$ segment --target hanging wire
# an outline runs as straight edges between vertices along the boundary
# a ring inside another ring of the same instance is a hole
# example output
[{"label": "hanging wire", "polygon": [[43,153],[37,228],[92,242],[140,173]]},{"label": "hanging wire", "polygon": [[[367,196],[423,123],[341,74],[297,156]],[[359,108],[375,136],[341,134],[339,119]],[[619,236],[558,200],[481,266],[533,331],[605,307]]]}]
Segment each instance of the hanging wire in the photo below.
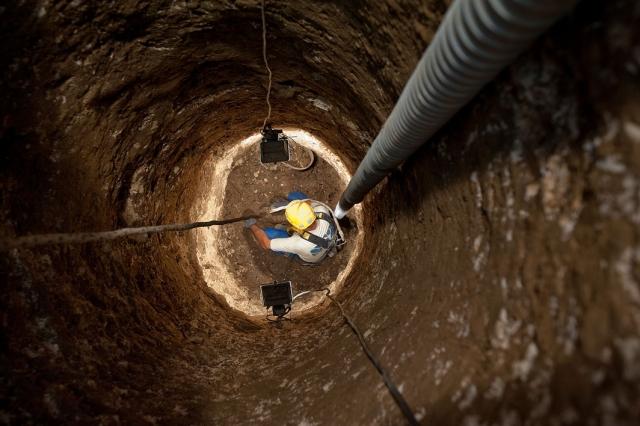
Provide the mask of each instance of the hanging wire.
[{"label": "hanging wire", "polygon": [[[262,128],[264,129],[271,117],[271,111],[272,109],[270,101],[270,97],[272,85],[272,72],[268,63],[267,54],[266,24],[265,11],[265,0],[262,0],[261,5],[262,35],[262,47],[263,59],[268,75],[268,82],[266,98],[267,110],[267,114],[263,122]],[[307,165],[299,167],[291,165],[287,163],[283,163],[285,167],[287,167],[296,171],[304,171],[309,169],[315,162],[315,154],[312,150],[308,149],[309,161]]]},{"label": "hanging wire", "polygon": [[266,30],[265,7],[265,0],[262,0],[261,5],[262,31],[262,36],[263,58],[265,66],[268,73],[268,85],[266,97],[267,109],[267,115],[263,122],[263,129],[264,129],[271,116],[271,108],[270,97],[272,82],[272,72],[269,66],[267,58],[267,51]]},{"label": "hanging wire", "polygon": [[419,425],[418,421],[415,417],[411,408],[380,362],[370,349],[363,335],[350,317],[346,313],[341,303],[332,296],[329,288],[325,288],[318,290],[312,290],[301,292],[291,299],[295,301],[298,297],[315,292],[324,292],[327,297],[338,307],[345,321],[357,337],[363,351],[381,376],[385,385],[389,391],[392,397],[406,419],[409,425]]}]

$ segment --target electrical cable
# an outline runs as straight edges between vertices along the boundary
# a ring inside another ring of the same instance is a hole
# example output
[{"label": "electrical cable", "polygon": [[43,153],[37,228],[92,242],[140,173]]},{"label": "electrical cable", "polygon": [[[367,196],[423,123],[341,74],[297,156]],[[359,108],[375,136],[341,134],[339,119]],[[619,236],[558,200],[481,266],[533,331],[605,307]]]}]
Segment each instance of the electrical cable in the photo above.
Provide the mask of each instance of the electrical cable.
[{"label": "electrical cable", "polygon": [[361,347],[370,361],[374,366],[382,378],[384,383],[395,402],[410,425],[419,425],[418,421],[415,417],[411,408],[399,390],[393,382],[387,372],[383,367],[380,362],[372,352],[365,340],[363,335],[352,320],[346,313],[341,303],[332,296],[328,287],[320,290],[312,290],[299,293],[292,299],[294,300],[300,296],[314,292],[325,292],[325,294],[339,309],[345,321],[357,337]]},{"label": "electrical cable", "polygon": [[224,225],[238,222],[253,218],[259,218],[263,215],[253,215],[229,219],[219,220],[214,220],[181,224],[171,224],[150,226],[121,228],[116,230],[95,232],[63,233],[38,234],[19,237],[12,239],[0,239],[0,251],[4,251],[15,248],[25,248],[43,245],[56,244],[73,244],[90,242],[95,241],[104,241],[117,239],[133,235],[184,231],[196,228]]},{"label": "electrical cable", "polygon": [[[262,0],[261,5],[262,35],[262,49],[263,59],[268,75],[268,84],[266,97],[267,111],[267,115],[264,120],[262,128],[264,129],[271,116],[271,107],[270,98],[272,83],[272,72],[268,63],[267,54],[266,26],[265,9],[265,0]],[[309,169],[315,162],[315,154],[311,149],[307,149],[310,159],[309,163],[303,167],[299,167],[293,166],[285,162],[284,166],[297,171],[304,171]],[[267,168],[262,162],[263,167]]]},{"label": "electrical cable", "polygon": [[304,295],[308,294],[312,292],[322,291],[324,290],[311,290],[307,291],[304,291],[295,295],[292,299],[292,303],[294,301],[298,298]]},{"label": "electrical cable", "polygon": [[305,171],[309,169],[314,165],[316,157],[314,151],[308,148],[304,147],[302,148],[308,153],[309,157],[309,162],[304,166],[300,167],[294,166],[286,162],[282,162],[270,164],[267,164],[260,162],[260,165],[264,168],[271,171],[276,171],[279,164],[281,164],[286,167],[293,170],[298,171]]},{"label": "electrical cable", "polygon": [[[267,313],[266,318],[267,321],[272,322],[278,322],[282,320],[286,320],[291,321],[291,319],[286,317],[287,314],[291,311],[291,307],[290,306],[285,309],[285,312],[280,315],[275,315]],[[275,316],[275,319],[270,318]]]},{"label": "electrical cable", "polygon": [[265,7],[265,0],[262,0],[261,5],[262,32],[262,38],[263,58],[266,69],[268,73],[268,85],[266,97],[266,101],[268,109],[267,115],[264,120],[263,125],[263,130],[271,116],[271,108],[270,97],[272,82],[272,72],[269,66],[267,58],[266,30]]},{"label": "electrical cable", "polygon": [[296,171],[305,171],[307,170],[314,164],[315,160],[315,154],[311,149],[305,148],[305,149],[309,155],[309,162],[306,166],[298,167],[290,165],[287,161],[282,164],[286,167],[287,167]]}]

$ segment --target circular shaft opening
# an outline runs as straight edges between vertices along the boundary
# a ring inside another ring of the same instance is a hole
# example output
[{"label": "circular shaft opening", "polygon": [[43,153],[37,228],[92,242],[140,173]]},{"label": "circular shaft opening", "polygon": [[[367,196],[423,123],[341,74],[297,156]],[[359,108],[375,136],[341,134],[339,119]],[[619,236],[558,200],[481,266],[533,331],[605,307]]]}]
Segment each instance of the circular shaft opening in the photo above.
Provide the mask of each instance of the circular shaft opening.
[{"label": "circular shaft opening", "polygon": [[[261,136],[257,133],[231,146],[221,155],[213,155],[204,163],[201,194],[193,216],[203,221],[216,217],[236,217],[264,211],[274,202],[285,199],[290,192],[297,191],[305,194],[311,199],[333,206],[337,203],[341,190],[347,183],[350,175],[344,163],[323,141],[300,129],[286,128],[285,133],[291,140],[291,165],[304,165],[308,162],[307,149],[312,150],[316,158],[309,170],[299,171],[281,165],[264,165],[260,162],[258,146]],[[278,280],[291,280],[294,293],[328,287],[335,293],[340,290],[361,249],[363,234],[361,224],[361,211],[358,207],[343,228],[347,243],[335,256],[326,258],[315,266],[304,265],[298,260],[262,248],[251,232],[239,224],[232,226],[204,229],[196,231],[197,255],[206,283],[232,307],[251,316],[263,315],[267,312],[261,303],[259,286]],[[282,211],[258,219],[258,226],[265,227],[288,226]],[[305,311],[317,305],[323,298],[318,294],[298,299],[293,306],[293,312]]]}]

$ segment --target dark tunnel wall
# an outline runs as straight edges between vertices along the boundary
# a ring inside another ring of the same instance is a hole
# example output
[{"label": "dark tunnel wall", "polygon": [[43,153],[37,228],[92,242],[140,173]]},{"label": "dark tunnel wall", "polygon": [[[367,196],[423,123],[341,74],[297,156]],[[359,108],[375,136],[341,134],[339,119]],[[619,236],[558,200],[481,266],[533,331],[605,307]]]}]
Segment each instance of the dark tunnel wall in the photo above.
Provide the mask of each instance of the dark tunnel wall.
[{"label": "dark tunnel wall", "polygon": [[[640,291],[639,287],[640,119],[638,96],[640,6],[630,1],[585,1],[481,93],[421,151],[372,194],[365,206],[366,246],[340,297],[424,424],[633,424],[640,416]],[[333,306],[324,306],[279,328],[249,319],[231,309],[204,284],[189,233],[77,246],[17,250],[2,255],[2,338],[0,420],[8,424],[48,422],[230,424],[402,424],[400,413]],[[0,168],[2,236],[84,230],[192,219],[186,213],[200,190],[201,159],[256,131],[264,118],[265,75],[261,58],[258,2],[23,2],[2,7],[1,164]],[[445,11],[447,2],[267,2],[269,57],[274,72],[273,119],[322,137],[353,169],[378,130]],[[133,213],[126,208],[132,197],[141,205]]]}]

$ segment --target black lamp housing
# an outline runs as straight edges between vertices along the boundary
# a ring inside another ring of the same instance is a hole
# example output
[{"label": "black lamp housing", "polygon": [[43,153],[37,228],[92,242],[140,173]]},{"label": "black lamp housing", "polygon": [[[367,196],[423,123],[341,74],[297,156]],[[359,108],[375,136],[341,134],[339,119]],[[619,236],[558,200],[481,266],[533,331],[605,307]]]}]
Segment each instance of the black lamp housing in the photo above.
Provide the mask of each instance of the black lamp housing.
[{"label": "black lamp housing", "polygon": [[293,298],[291,281],[274,282],[270,284],[265,284],[260,286],[261,292],[261,299],[264,306],[268,308],[271,307],[273,311],[273,316],[281,317],[289,311]]},{"label": "black lamp housing", "polygon": [[289,161],[290,157],[288,139],[281,129],[272,129],[271,124],[266,124],[262,131],[262,139],[260,145],[260,160],[262,164],[284,162]]}]

